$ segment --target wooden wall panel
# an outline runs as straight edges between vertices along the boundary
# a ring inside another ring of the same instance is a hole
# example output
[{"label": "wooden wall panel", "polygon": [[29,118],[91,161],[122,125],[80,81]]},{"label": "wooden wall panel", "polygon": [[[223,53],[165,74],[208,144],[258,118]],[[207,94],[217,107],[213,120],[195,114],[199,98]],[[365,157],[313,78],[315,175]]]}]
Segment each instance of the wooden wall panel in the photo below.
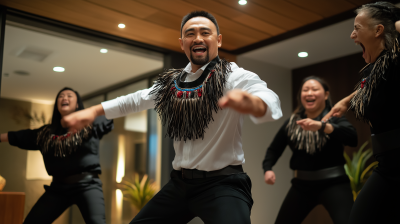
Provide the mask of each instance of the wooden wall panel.
[{"label": "wooden wall panel", "polygon": [[302,1],[294,0],[287,0],[290,2],[298,6],[311,11],[326,18],[334,15],[351,9],[356,7],[356,5],[344,0],[300,0]]},{"label": "wooden wall panel", "polygon": [[304,24],[312,23],[313,22],[323,19],[323,17],[313,12],[312,12],[286,1],[266,0],[252,0],[252,2],[261,6],[279,13]]},{"label": "wooden wall panel", "polygon": [[181,1],[171,0],[167,1],[163,0],[136,0],[145,4],[150,5],[158,9],[167,11],[175,15],[179,16],[181,18],[192,11],[197,10],[207,10],[213,13],[216,18],[221,29],[221,32],[226,29],[237,32],[243,33],[249,36],[251,36],[256,38],[265,39],[272,36],[270,35],[253,29],[245,25],[239,24],[233,20],[229,17],[225,17],[219,14],[222,10],[216,9],[218,8],[212,9],[206,9],[201,7],[201,3],[200,6],[194,5]]},{"label": "wooden wall panel", "polygon": [[243,14],[243,15],[239,17],[233,18],[234,21],[239,22],[247,26],[270,34],[273,36],[283,33],[285,30],[275,26],[267,23],[263,21],[253,17],[246,14]]},{"label": "wooden wall panel", "polygon": [[248,1],[247,5],[242,6],[238,4],[236,0],[218,0],[218,1],[223,3],[240,11],[245,13],[250,16],[261,20],[269,24],[277,27],[286,31],[286,30],[290,30],[298,27],[304,25],[303,23],[287,17],[278,12],[273,11],[255,4],[251,1]]},{"label": "wooden wall panel", "polygon": [[[224,44],[223,49],[232,51],[246,47],[263,41],[274,36],[281,34],[356,7],[359,4],[369,2],[365,0],[304,0],[300,1],[294,0],[252,0],[243,6],[239,5],[237,0],[112,0],[64,0],[60,1],[50,0],[0,0],[0,4],[13,8],[67,23],[137,41],[176,51],[180,51],[177,40],[180,36],[180,23],[183,16],[194,10],[203,10],[211,12],[218,21],[221,32],[224,36]],[[120,23],[126,24],[126,29],[121,29],[116,26]]]},{"label": "wooden wall panel", "polygon": [[237,22],[227,18],[217,15],[215,15],[215,16],[220,27],[222,33],[226,30],[233,31],[231,32],[236,32],[250,36],[256,39],[262,40],[270,37],[273,35],[268,34],[257,29],[252,29],[254,28],[245,25],[239,24]]},{"label": "wooden wall panel", "polygon": [[[180,32],[181,17],[168,13],[161,11],[157,11],[156,13],[144,19],[147,21],[151,22],[155,24],[158,24],[165,27],[176,30]],[[176,37],[179,38],[179,37],[180,36]]]},{"label": "wooden wall panel", "polygon": [[114,10],[131,16],[143,19],[148,17],[154,14],[160,10],[148,6],[139,2],[134,1],[130,0],[115,0],[111,1],[107,0],[83,0],[100,6],[101,6],[105,8],[113,9]]},{"label": "wooden wall panel", "polygon": [[[179,31],[170,29],[150,22],[145,21],[98,6],[85,1],[71,0],[59,1],[55,7],[54,4],[41,0],[32,0],[28,1],[22,0],[15,0],[11,1],[7,1],[5,5],[35,14],[47,17],[68,23],[87,28],[134,40],[153,45],[158,46],[177,51],[180,49],[178,42],[176,41],[176,37],[179,37]],[[120,23],[124,23],[127,27],[125,29],[121,29],[116,26]],[[76,5],[76,1],[83,4]]]},{"label": "wooden wall panel", "polygon": [[[276,35],[285,31],[285,30],[279,27],[272,24],[259,19],[253,16],[242,12],[233,6],[232,7],[228,5],[218,2],[214,0],[205,0],[201,1],[193,0],[185,0],[194,5],[201,6],[205,7],[209,11],[215,15],[213,16],[219,15],[228,18],[237,22],[238,23],[252,28],[271,35]],[[238,5],[236,2],[234,5]]]},{"label": "wooden wall panel", "polygon": [[373,2],[377,2],[376,1],[366,0],[346,0],[349,2],[356,5],[361,5]]},{"label": "wooden wall panel", "polygon": [[9,224],[21,224],[23,220],[24,216],[25,197],[25,193],[21,192],[0,192],[0,223]]}]

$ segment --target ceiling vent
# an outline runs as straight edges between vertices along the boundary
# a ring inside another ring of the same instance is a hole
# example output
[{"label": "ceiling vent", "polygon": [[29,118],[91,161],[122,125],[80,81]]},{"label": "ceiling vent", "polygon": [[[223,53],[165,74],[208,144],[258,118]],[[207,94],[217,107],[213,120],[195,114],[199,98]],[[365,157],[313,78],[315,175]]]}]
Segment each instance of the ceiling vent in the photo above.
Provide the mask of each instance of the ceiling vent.
[{"label": "ceiling vent", "polygon": [[30,75],[30,73],[26,71],[21,70],[17,70],[13,72],[16,74],[25,76]]},{"label": "ceiling vent", "polygon": [[24,48],[16,54],[17,57],[31,60],[41,62],[45,60],[52,52],[52,51],[44,49],[33,47],[26,47]]}]

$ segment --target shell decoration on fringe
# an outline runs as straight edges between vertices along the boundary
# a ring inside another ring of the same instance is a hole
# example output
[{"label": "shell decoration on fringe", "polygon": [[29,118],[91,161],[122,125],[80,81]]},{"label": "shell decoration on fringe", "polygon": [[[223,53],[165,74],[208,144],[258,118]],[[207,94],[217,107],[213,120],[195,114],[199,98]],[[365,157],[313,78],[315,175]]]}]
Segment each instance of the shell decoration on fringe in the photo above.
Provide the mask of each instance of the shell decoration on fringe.
[{"label": "shell decoration on fringe", "polygon": [[322,131],[311,131],[302,129],[300,125],[297,124],[297,121],[302,119],[299,114],[293,114],[290,118],[288,125],[286,126],[288,135],[291,142],[295,143],[295,148],[299,149],[300,150],[306,150],[306,152],[310,154],[314,154],[317,150],[321,150],[322,148],[326,143],[329,138],[327,134]]},{"label": "shell decoration on fringe", "polygon": [[[363,77],[357,84],[355,88],[357,92],[351,100],[349,110],[353,110],[357,119],[365,121],[371,125],[368,119],[364,117],[364,112],[366,107],[370,102],[373,91],[375,90],[381,79],[385,79],[384,75],[390,65],[396,61],[397,57],[399,57],[400,49],[398,40],[396,39],[392,48],[393,49],[388,50],[376,60],[370,74],[366,77]],[[367,64],[359,73],[361,74],[372,64]]]},{"label": "shell decoration on fringe", "polygon": [[156,94],[155,103],[155,109],[158,113],[161,119],[163,125],[167,125],[167,136],[175,140],[184,141],[204,138],[205,131],[208,127],[208,124],[213,121],[213,112],[217,113],[219,109],[218,100],[222,97],[225,86],[228,72],[231,72],[230,63],[223,59],[216,57],[207,67],[203,72],[199,79],[205,78],[199,85],[188,88],[184,88],[179,86],[180,81],[188,74],[181,69],[171,69],[161,74],[159,78],[155,82],[155,86],[153,90],[150,94]]},{"label": "shell decoration on fringe", "polygon": [[92,133],[92,126],[86,127],[79,132],[74,134],[70,133],[67,133],[63,135],[58,135],[52,134],[51,126],[47,125],[38,133],[37,144],[41,147],[43,155],[50,152],[54,150],[54,157],[65,157],[71,154],[76,151],[78,147],[82,144],[82,142],[90,137]]}]

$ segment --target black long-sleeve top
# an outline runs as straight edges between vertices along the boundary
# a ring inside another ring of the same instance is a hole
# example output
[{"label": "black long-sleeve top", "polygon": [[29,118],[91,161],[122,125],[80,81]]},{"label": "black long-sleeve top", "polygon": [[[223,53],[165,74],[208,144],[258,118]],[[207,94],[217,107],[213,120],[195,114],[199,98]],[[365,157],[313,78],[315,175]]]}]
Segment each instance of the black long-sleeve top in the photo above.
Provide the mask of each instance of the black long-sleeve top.
[{"label": "black long-sleeve top", "polygon": [[[372,134],[379,134],[400,128],[400,119],[398,119],[398,115],[400,110],[400,105],[398,101],[399,94],[400,74],[400,56],[398,53],[395,61],[388,61],[389,65],[387,69],[385,70],[383,75],[378,81],[376,88],[372,90],[371,97],[369,103],[365,107],[365,118],[369,119]],[[369,76],[376,63],[374,62],[369,65],[362,73],[362,77],[364,78]],[[386,49],[380,53],[382,54],[375,60],[377,61],[386,53]],[[400,38],[397,40],[400,41]]]},{"label": "black long-sleeve top", "polygon": [[[318,148],[314,154],[307,153],[306,150],[300,150],[296,148],[294,143],[290,139],[286,127],[289,121],[289,119],[285,121],[285,122],[278,132],[267,150],[263,165],[264,172],[271,170],[284,151],[288,144],[293,153],[290,162],[290,168],[294,170],[300,170],[313,171],[336,166],[345,164],[345,160],[343,156],[344,146],[346,145],[354,147],[357,145],[357,134],[355,129],[344,116],[340,118],[331,118],[330,123],[334,129],[332,133],[327,135],[330,137],[320,151]],[[316,120],[320,121],[324,115],[329,111],[324,109],[324,112],[315,119]],[[302,118],[306,118],[303,114]]]},{"label": "black long-sleeve top", "polygon": [[[92,134],[88,139],[84,140],[80,146],[71,154],[64,157],[55,157],[53,151],[55,150],[50,147],[48,153],[43,153],[42,149],[37,143],[37,139],[38,133],[46,126],[42,126],[41,128],[32,130],[30,129],[25,130],[8,132],[8,138],[10,145],[16,146],[22,149],[31,150],[41,150],[43,157],[45,166],[48,174],[52,176],[66,176],[86,172],[94,172],[101,173],[99,154],[99,142],[102,137],[113,129],[113,120],[108,120],[103,116],[96,118],[93,124]],[[66,128],[62,134],[68,133],[67,132]]]}]

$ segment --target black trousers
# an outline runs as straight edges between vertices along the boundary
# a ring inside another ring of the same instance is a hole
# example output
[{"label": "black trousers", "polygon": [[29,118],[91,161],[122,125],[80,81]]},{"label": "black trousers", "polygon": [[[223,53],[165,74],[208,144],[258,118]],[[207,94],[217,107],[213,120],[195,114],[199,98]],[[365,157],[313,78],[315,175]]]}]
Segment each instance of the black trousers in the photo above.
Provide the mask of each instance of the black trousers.
[{"label": "black trousers", "polygon": [[101,180],[95,177],[91,182],[81,182],[73,184],[61,184],[52,182],[50,186],[45,186],[46,191],[39,199],[33,207],[25,219],[24,224],[50,224],[55,220],[69,207],[74,204],[76,204],[80,210],[86,224],[105,224],[105,207]]},{"label": "black trousers", "polygon": [[131,224],[163,224],[167,223],[180,224],[187,223],[195,217],[199,217],[206,224],[250,224],[250,214],[253,202],[251,195],[251,181],[246,173],[233,174],[228,176],[222,176],[193,179],[182,179],[179,171],[172,171],[171,175],[171,179],[144,207],[131,222]]},{"label": "black trousers", "polygon": [[324,183],[324,181],[306,181],[293,179],[293,184],[288,193],[281,207],[276,220],[275,224],[300,224],[306,217],[313,208],[319,204],[322,204],[327,210],[330,216],[335,224],[347,224],[353,204],[353,199],[351,187],[347,177],[342,177],[343,181],[339,179],[338,183],[329,184],[329,180]]},{"label": "black trousers", "polygon": [[400,223],[400,214],[399,216],[400,208],[400,191],[399,193],[400,185],[400,149],[394,149],[382,155],[376,156],[376,158],[380,163],[366,182],[356,200],[352,210],[349,222],[351,224],[358,224],[381,223],[385,224]]}]

